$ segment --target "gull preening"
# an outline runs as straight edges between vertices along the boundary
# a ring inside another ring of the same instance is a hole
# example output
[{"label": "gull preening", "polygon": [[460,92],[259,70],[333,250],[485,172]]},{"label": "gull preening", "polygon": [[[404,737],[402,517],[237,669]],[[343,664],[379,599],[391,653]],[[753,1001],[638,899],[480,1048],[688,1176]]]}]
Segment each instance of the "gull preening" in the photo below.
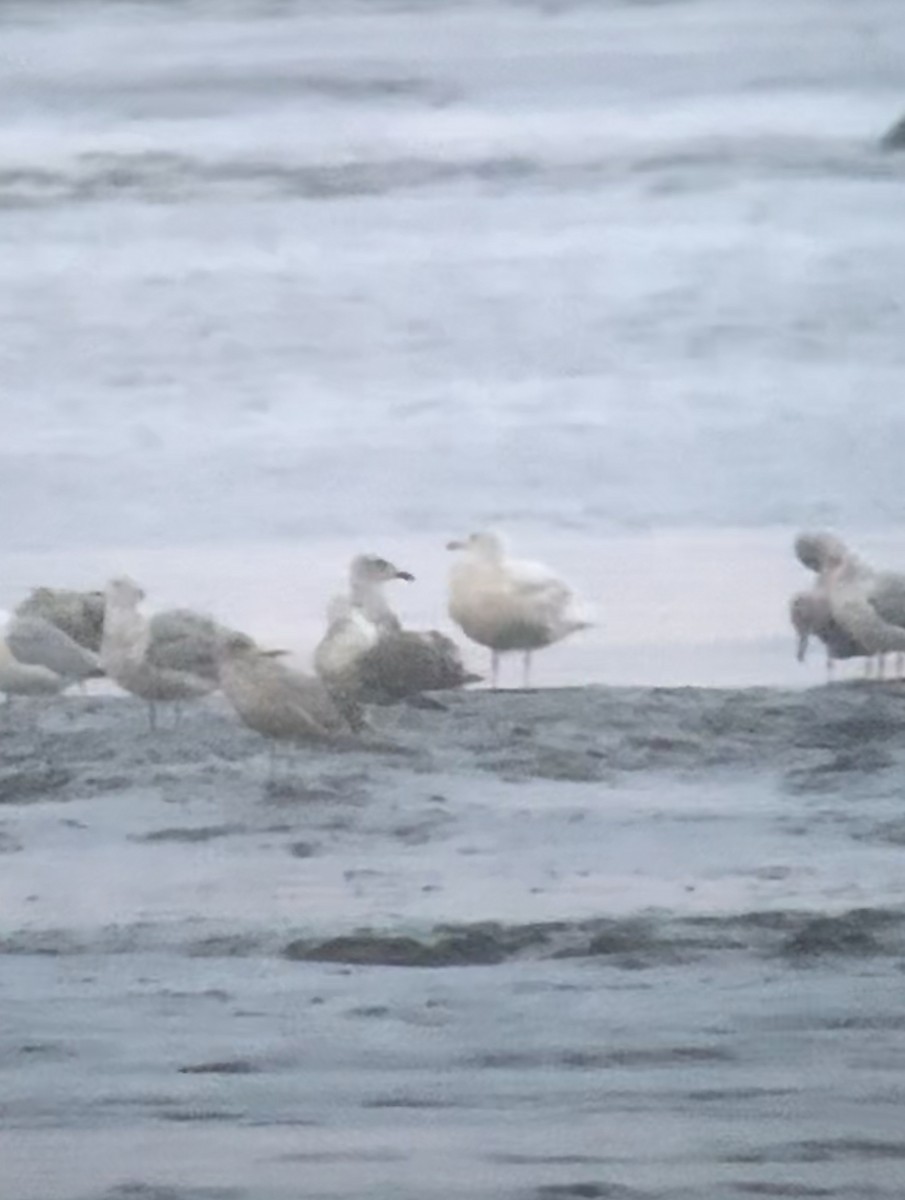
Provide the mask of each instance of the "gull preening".
[{"label": "gull preening", "polygon": [[878,675],[882,678],[884,671],[884,655],[892,653],[896,655],[900,675],[905,653],[905,577],[896,573],[874,571],[852,558],[843,558],[830,565],[827,572],[827,590],[832,616],[845,632],[859,643],[868,656],[878,656]]},{"label": "gull preening", "polygon": [[826,668],[828,678],[832,679],[834,663],[838,660],[867,657],[867,651],[833,616],[829,598],[825,591],[816,589],[798,593],[790,600],[790,619],[797,635],[796,657],[800,663],[806,659],[810,638],[814,636],[823,643],[826,651]]},{"label": "gull preening", "polygon": [[569,586],[541,564],[507,558],[502,538],[491,532],[472,533],[466,540],[449,542],[448,549],[460,552],[460,558],[451,568],[449,580],[449,614],[468,637],[491,650],[491,685],[497,687],[500,655],[511,652],[523,653],[523,683],[530,684],[531,653],[561,640],[570,634],[588,628],[593,624],[585,605],[578,599]]},{"label": "gull preening", "polygon": [[405,630],[386,597],[383,586],[397,578],[413,582],[414,576],[375,555],[359,555],[350,564],[348,595],[333,597],[328,608],[328,630],[314,652],[315,669],[354,725],[363,721],[363,704],[393,704],[429,692],[459,688],[480,679],[466,670],[454,641],[438,631]]},{"label": "gull preening", "polygon": [[[110,678],[125,690],[147,701],[151,729],[156,729],[156,707],[158,703],[178,702],[197,699],[211,692],[217,681],[182,666],[162,665],[154,659],[150,621],[138,610],[146,594],[132,579],[122,577],[109,581],[105,593],[105,614],[100,656],[102,665]],[[184,661],[181,654],[176,656],[176,663]]]},{"label": "gull preening", "polygon": [[832,663],[838,659],[864,656],[868,673],[876,658],[878,678],[884,675],[885,654],[897,654],[900,673],[905,652],[905,576],[892,572],[874,570],[850,550],[843,540],[829,532],[808,532],[797,536],[794,549],[799,561],[817,576],[813,588],[792,598],[789,613],[798,636],[798,658],[803,661],[810,634],[817,636],[826,646],[828,675],[832,673]]},{"label": "gull preening", "polygon": [[833,613],[829,593],[829,572],[835,564],[854,559],[843,540],[829,532],[803,532],[795,538],[794,551],[801,564],[816,575],[812,589],[798,593],[791,598],[789,605],[790,620],[797,635],[796,656],[799,662],[805,662],[811,637],[816,637],[825,647],[827,679],[832,679],[834,664],[839,660],[861,657],[870,658],[867,649],[835,619]]}]

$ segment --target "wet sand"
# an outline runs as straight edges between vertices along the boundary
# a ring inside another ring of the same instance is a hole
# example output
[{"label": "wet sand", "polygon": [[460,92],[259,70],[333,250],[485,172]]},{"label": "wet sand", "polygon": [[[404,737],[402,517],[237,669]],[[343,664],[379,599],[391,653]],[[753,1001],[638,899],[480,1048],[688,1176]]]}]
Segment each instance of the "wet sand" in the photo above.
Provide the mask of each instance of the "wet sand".
[{"label": "wet sand", "polygon": [[286,751],[269,782],[266,749],[214,699],[192,708],[179,728],[150,737],[141,705],[121,697],[72,697],[4,711],[0,732],[0,907],[2,923],[0,1196],[24,1200],[358,1197],[637,1197],[900,1196],[905,1146],[901,1131],[903,1038],[905,686],[848,684],[813,691],[596,688],[459,695],[434,708],[386,709],[379,717],[409,755]]}]

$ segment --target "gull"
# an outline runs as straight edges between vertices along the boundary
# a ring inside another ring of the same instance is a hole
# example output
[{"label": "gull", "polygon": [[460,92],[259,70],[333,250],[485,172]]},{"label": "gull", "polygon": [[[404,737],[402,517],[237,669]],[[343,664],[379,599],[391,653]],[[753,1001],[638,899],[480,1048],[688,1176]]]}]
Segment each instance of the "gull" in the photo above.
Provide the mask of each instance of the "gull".
[{"label": "gull", "polygon": [[879,655],[878,677],[883,678],[883,655],[895,652],[900,674],[905,650],[905,576],[897,573],[873,571],[851,555],[831,555],[824,569],[828,601],[832,617],[845,633],[863,647],[866,655]]},{"label": "gull", "polygon": [[138,610],[145,593],[132,579],[122,577],[109,581],[105,593],[105,615],[100,658],[107,675],[123,689],[147,701],[151,731],[156,728],[156,706],[158,702],[178,702],[200,698],[214,689],[216,681],[190,670],[155,662],[149,652],[152,646],[151,623]]},{"label": "gull", "polygon": [[14,617],[31,617],[43,619],[59,629],[80,646],[96,654],[100,651],[103,629],[105,600],[103,591],[82,592],[70,589],[37,587],[15,608]]},{"label": "gull", "polygon": [[226,641],[221,652],[220,679],[222,691],[242,721],[250,728],[267,737],[294,741],[349,744],[353,739],[353,729],[325,686],[316,678],[278,661],[279,652],[262,651],[251,638],[237,634]]},{"label": "gull", "polygon": [[376,555],[365,554],[354,557],[349,568],[349,601],[357,609],[382,633],[401,629],[401,623],[389,604],[383,589],[385,584],[395,580],[414,581],[414,576],[407,571],[399,569],[387,560]]},{"label": "gull", "polygon": [[811,636],[817,637],[823,644],[826,650],[827,679],[832,680],[834,661],[856,657],[867,657],[867,652],[863,645],[844,629],[833,616],[829,599],[824,589],[815,589],[798,593],[790,600],[790,619],[798,637],[796,657],[800,663],[805,661]]},{"label": "gull", "polygon": [[794,547],[795,555],[805,567],[819,576],[823,574],[828,566],[853,557],[845,542],[836,535],[827,531],[805,531],[796,536]]},{"label": "gull", "polygon": [[21,664],[39,666],[46,668],[64,680],[66,684],[73,682],[81,684],[87,679],[101,677],[104,673],[97,653],[84,647],[61,628],[42,616],[13,615],[5,630],[5,642],[15,659]]},{"label": "gull", "polygon": [[13,695],[34,696],[59,694],[71,681],[44,666],[21,663],[14,655],[4,640],[0,639],[0,691],[6,695],[8,703]]},{"label": "gull", "polygon": [[242,723],[271,741],[270,770],[272,780],[277,742],[406,753],[403,747],[375,737],[367,737],[348,719],[342,707],[319,679],[277,661],[283,652],[262,650],[248,637],[238,634],[226,640],[222,648],[220,673],[221,689]]},{"label": "gull", "polygon": [[[208,616],[189,609],[179,608],[153,614],[149,620],[148,659],[156,666],[189,672],[216,683],[219,666],[219,648],[222,640],[236,631],[227,628]],[[15,609],[14,620],[27,617],[44,620],[59,629],[80,646],[96,653],[100,651],[103,634],[105,610],[105,593],[41,587],[36,589]]]},{"label": "gull", "polygon": [[795,542],[795,552],[802,564],[817,574],[810,604],[810,619],[820,622],[838,649],[848,649],[849,653],[836,653],[818,629],[813,630],[826,642],[831,658],[851,657],[851,643],[855,644],[867,659],[866,673],[870,674],[873,657],[877,657],[877,676],[883,678],[886,653],[896,653],[898,670],[901,675],[905,647],[900,634],[905,625],[905,574],[874,570],[850,550],[844,541],[829,531],[800,533]]},{"label": "gull", "polygon": [[449,579],[449,614],[469,638],[491,650],[491,685],[497,687],[500,654],[517,651],[523,652],[523,683],[529,685],[532,653],[592,624],[582,604],[567,585],[542,564],[508,559],[502,539],[492,532],[477,532],[462,541],[449,542],[448,549],[461,552],[461,559],[452,566]]},{"label": "gull", "polygon": [[395,579],[414,580],[414,576],[375,555],[360,555],[351,563],[349,595],[333,597],[328,608],[328,630],[314,653],[315,670],[354,722],[361,720],[362,703],[391,704],[429,692],[457,688],[481,678],[466,671],[456,644],[441,632],[405,630],[383,593],[383,585]]}]

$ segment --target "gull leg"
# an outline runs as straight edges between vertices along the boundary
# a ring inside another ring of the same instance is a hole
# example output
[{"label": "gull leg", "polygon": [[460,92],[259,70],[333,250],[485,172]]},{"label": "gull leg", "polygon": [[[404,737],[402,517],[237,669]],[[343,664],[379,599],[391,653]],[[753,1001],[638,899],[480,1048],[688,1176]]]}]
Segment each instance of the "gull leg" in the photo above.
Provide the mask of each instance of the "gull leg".
[{"label": "gull leg", "polygon": [[523,662],[523,685],[526,689],[530,687],[531,650],[524,651]]},{"label": "gull leg", "polygon": [[864,679],[869,679],[872,677],[873,659],[870,655],[865,658],[864,675]]},{"label": "gull leg", "polygon": [[497,690],[498,684],[499,662],[499,652],[493,650],[491,653],[491,686],[492,690]]},{"label": "gull leg", "polygon": [[877,661],[877,679],[881,681],[885,678],[885,654],[879,654]]},{"label": "gull leg", "polygon": [[828,684],[833,682],[834,676],[834,660],[828,653],[826,661],[826,676]]}]

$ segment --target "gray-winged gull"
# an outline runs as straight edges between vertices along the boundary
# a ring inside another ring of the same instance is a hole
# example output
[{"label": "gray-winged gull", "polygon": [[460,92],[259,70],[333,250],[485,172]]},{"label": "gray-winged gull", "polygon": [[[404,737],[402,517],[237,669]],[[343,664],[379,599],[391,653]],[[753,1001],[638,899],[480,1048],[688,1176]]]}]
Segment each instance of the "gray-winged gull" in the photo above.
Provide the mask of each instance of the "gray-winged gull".
[{"label": "gray-winged gull", "polygon": [[502,539],[494,533],[480,532],[471,535],[464,541],[449,542],[448,549],[462,552],[452,568],[449,579],[449,614],[470,639],[491,649],[491,685],[497,687],[500,654],[519,651],[524,655],[523,685],[529,686],[531,654],[593,624],[582,603],[567,585],[542,564],[509,559]]},{"label": "gray-winged gull", "polygon": [[[147,653],[148,660],[158,667],[186,671],[216,683],[221,641],[236,631],[222,625],[209,616],[181,607],[152,614],[149,619],[150,638]],[[42,587],[34,590],[15,610],[15,617],[31,617],[44,619],[64,632],[81,646],[99,653],[103,634],[105,598],[104,592],[83,592]]]},{"label": "gray-winged gull", "polygon": [[35,615],[13,615],[5,629],[5,642],[19,663],[44,667],[61,677],[67,682],[83,682],[88,679],[102,676],[104,672],[97,654],[81,645],[60,627],[43,617]]},{"label": "gray-winged gull", "polygon": [[405,630],[383,594],[383,584],[395,578],[413,580],[413,575],[374,555],[362,555],[353,560],[350,570],[350,595],[334,597],[328,609],[328,630],[315,651],[315,669],[354,724],[361,719],[361,704],[391,704],[429,692],[457,688],[481,678],[466,671],[455,642],[438,631]]},{"label": "gray-winged gull", "polygon": [[384,585],[395,580],[414,581],[414,576],[407,571],[401,570],[387,560],[377,555],[363,554],[355,557],[350,564],[348,598],[353,606],[360,611],[382,632],[401,629],[399,620],[389,603],[384,592]]},{"label": "gray-winged gull", "polygon": [[42,618],[61,630],[82,647],[95,653],[99,653],[103,630],[105,601],[103,591],[86,592],[61,588],[37,587],[15,609],[14,616]]},{"label": "gray-winged gull", "polygon": [[127,578],[110,580],[105,591],[106,603],[103,637],[101,647],[101,662],[108,675],[123,689],[147,701],[149,706],[149,719],[152,730],[156,727],[156,703],[161,702],[177,702],[201,698],[215,688],[216,681],[189,670],[154,662],[148,652],[152,644],[150,621],[140,613],[138,606],[144,597],[144,591],[133,581]]},{"label": "gray-winged gull", "polygon": [[17,660],[4,640],[0,639],[0,690],[9,698],[14,695],[29,696],[54,695],[62,691],[70,681],[41,665],[24,664]]}]

